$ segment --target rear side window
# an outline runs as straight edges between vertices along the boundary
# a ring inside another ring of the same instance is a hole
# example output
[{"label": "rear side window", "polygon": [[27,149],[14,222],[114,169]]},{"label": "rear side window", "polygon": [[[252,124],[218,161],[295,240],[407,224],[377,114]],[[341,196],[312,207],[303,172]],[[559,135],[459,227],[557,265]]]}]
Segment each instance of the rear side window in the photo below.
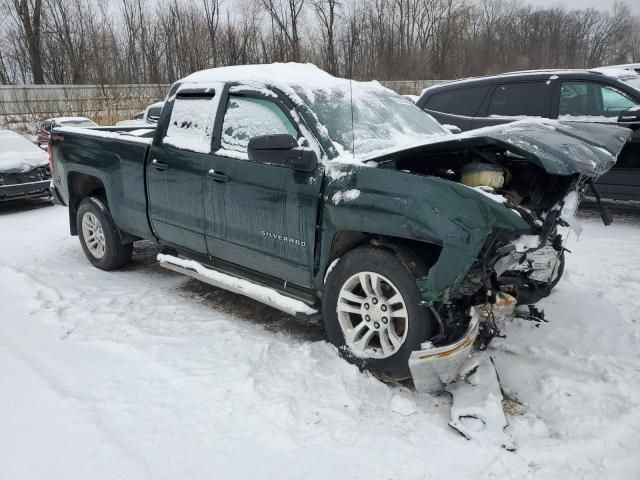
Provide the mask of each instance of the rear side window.
[{"label": "rear side window", "polygon": [[261,135],[276,134],[289,134],[296,138],[298,132],[278,105],[270,100],[254,98],[231,96],[229,100],[222,128],[221,146],[223,150],[236,152],[230,156],[241,158],[247,158],[247,148],[250,138]]},{"label": "rear side window", "polygon": [[438,112],[471,117],[476,115],[481,104],[490,87],[488,86],[478,86],[476,87],[468,87],[449,90],[433,94],[427,101],[424,108],[430,110]]},{"label": "rear side window", "polygon": [[545,81],[539,82],[522,82],[498,85],[494,91],[488,109],[488,115],[503,116],[529,116],[544,117],[548,116],[548,101],[551,90],[551,88]]},{"label": "rear side window", "polygon": [[618,117],[622,112],[638,105],[639,104],[623,92],[611,86],[592,82],[562,82],[559,110],[559,116],[591,116]]},{"label": "rear side window", "polygon": [[163,144],[186,150],[202,153],[211,153],[212,136],[218,101],[218,96],[214,88],[208,88],[204,91],[179,90],[173,104],[171,116],[163,142]]}]

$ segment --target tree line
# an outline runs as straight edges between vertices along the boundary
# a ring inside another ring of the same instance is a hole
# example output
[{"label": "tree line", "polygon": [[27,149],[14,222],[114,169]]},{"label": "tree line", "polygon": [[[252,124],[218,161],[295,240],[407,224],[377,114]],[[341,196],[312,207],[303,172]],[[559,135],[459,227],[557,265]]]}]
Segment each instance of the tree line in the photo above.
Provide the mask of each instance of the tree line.
[{"label": "tree line", "polygon": [[311,62],[336,75],[381,80],[444,79],[522,69],[592,67],[617,63],[640,62],[640,17],[632,14],[627,4],[617,2],[609,13],[591,9],[543,8],[516,1],[490,0],[189,0],[0,0],[0,84],[70,84],[169,83],[194,71],[217,66],[277,62]]}]

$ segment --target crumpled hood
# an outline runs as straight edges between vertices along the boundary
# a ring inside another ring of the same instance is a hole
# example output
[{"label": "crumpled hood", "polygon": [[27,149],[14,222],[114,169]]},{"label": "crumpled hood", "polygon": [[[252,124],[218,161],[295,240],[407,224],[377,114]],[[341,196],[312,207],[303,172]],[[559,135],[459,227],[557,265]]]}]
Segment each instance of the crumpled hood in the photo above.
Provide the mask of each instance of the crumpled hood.
[{"label": "crumpled hood", "polygon": [[367,160],[381,161],[387,158],[439,151],[447,151],[491,145],[503,147],[541,167],[549,174],[568,175],[580,174],[597,177],[607,172],[614,165],[618,155],[633,131],[622,127],[596,124],[574,123],[537,119],[535,120],[521,120],[507,124],[473,130],[456,135],[445,135],[441,137],[432,137],[423,143],[398,148],[392,151],[388,151]]}]

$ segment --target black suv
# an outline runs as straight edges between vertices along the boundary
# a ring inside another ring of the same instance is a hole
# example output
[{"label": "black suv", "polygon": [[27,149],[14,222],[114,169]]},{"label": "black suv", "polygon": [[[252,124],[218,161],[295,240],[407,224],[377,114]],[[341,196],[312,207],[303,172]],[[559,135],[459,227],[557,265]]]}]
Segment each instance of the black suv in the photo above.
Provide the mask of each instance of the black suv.
[{"label": "black suv", "polygon": [[448,82],[425,89],[416,104],[443,124],[455,125],[464,131],[477,128],[501,124],[528,117],[538,117],[577,122],[594,122],[620,125],[635,130],[633,135],[619,156],[616,166],[598,181],[598,189],[605,198],[621,200],[640,200],[640,75],[623,69],[603,68],[592,70],[545,70],[518,72]]}]

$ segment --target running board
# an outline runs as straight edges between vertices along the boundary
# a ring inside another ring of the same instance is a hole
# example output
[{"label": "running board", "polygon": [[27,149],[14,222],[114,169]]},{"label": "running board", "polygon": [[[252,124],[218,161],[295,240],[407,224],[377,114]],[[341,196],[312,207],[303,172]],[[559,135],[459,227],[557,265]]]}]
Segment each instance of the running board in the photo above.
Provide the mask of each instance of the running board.
[{"label": "running board", "polygon": [[286,295],[266,286],[207,267],[196,261],[165,254],[158,254],[157,259],[162,267],[191,277],[213,286],[245,296],[296,317],[310,317],[318,315],[318,311],[307,304],[299,300]]}]

